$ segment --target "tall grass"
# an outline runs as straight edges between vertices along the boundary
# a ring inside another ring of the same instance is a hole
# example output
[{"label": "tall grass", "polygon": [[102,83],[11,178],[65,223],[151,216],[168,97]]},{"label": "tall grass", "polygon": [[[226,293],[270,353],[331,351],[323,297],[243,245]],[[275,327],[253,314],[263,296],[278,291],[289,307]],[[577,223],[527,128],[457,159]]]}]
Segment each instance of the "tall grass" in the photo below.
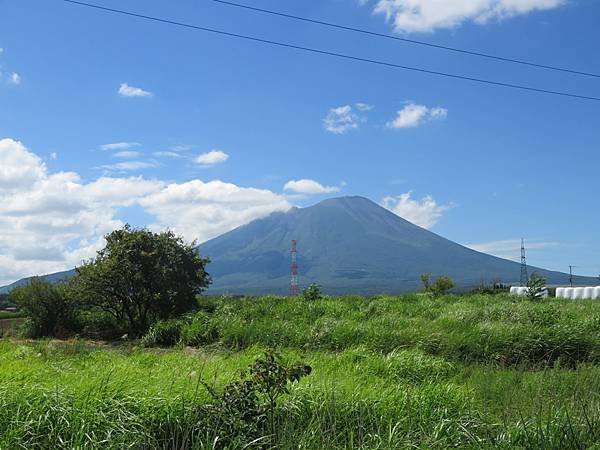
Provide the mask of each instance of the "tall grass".
[{"label": "tall grass", "polygon": [[[571,449],[592,448],[600,439],[600,368],[597,364],[599,311],[594,303],[532,303],[515,301],[508,297],[449,297],[438,299],[415,295],[406,297],[330,298],[307,304],[298,299],[264,298],[251,300],[217,299],[201,322],[210,327],[213,344],[197,348],[179,346],[169,349],[150,349],[131,344],[112,345],[81,341],[0,341],[0,449],[142,448],[177,449],[232,448],[330,449],[463,448],[522,448]],[[220,388],[261,355],[266,347],[278,347],[287,362],[305,361],[313,367],[312,374],[293,386],[276,411],[277,436],[269,436],[267,430],[249,438],[223,434],[204,419],[205,405],[213,401],[201,382]]]}]

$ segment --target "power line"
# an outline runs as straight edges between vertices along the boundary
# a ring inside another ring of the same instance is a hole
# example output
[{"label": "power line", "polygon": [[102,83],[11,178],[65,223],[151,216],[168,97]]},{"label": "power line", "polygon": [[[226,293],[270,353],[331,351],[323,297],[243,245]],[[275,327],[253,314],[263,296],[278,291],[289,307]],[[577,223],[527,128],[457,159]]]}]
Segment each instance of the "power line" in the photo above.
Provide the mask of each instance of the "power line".
[{"label": "power line", "polygon": [[386,34],[324,21],[280,12],[246,5],[224,0],[213,0],[214,2],[226,5],[258,12],[306,22],[343,30],[350,31],[372,36],[394,40],[459,53],[485,58],[539,68],[591,77],[600,78],[600,74],[598,74],[560,67],[536,63],[529,61],[505,57],[453,47]]},{"label": "power line", "polygon": [[356,61],[405,70],[439,76],[510,88],[553,95],[596,101],[600,101],[600,97],[595,97],[545,89],[478,78],[408,66],[393,63],[323,50],[270,40],[247,35],[239,34],[211,28],[150,16],[74,0],[61,0],[64,2],[114,13],[197,30],[271,45],[280,47],[289,48],[322,55],[331,56],[343,59]]}]

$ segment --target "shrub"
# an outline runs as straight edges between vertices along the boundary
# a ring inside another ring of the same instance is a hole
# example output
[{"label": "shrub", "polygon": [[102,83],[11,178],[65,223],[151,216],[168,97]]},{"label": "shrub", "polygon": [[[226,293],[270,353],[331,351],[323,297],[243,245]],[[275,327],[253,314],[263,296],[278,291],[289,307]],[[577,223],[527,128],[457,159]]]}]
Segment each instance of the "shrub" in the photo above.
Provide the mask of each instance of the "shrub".
[{"label": "shrub", "polygon": [[305,300],[310,301],[316,301],[322,299],[322,295],[321,288],[318,284],[314,283],[313,283],[305,289],[303,291],[302,296]]},{"label": "shrub", "polygon": [[455,286],[454,282],[451,277],[446,276],[442,276],[433,281],[430,273],[425,273],[421,275],[421,280],[423,284],[425,292],[431,293],[435,297],[441,296],[447,294],[447,292]]},{"label": "shrub", "polygon": [[527,299],[534,301],[538,301],[544,298],[546,291],[545,285],[547,281],[542,277],[534,273],[528,282]]},{"label": "shrub", "polygon": [[154,323],[146,334],[142,338],[141,342],[144,347],[167,347],[175,345],[181,341],[182,331],[184,324],[183,320],[168,320],[164,321],[159,321]]},{"label": "shrub", "polygon": [[76,305],[69,297],[66,287],[62,285],[55,285],[35,276],[28,285],[18,287],[12,290],[10,296],[28,318],[22,328],[25,335],[32,338],[43,337],[66,337],[78,331],[79,325],[76,315]]},{"label": "shrub", "polygon": [[217,327],[211,322],[210,317],[205,313],[199,312],[194,315],[186,322],[184,324],[181,331],[181,342],[190,346],[199,346],[216,342],[219,336]]}]

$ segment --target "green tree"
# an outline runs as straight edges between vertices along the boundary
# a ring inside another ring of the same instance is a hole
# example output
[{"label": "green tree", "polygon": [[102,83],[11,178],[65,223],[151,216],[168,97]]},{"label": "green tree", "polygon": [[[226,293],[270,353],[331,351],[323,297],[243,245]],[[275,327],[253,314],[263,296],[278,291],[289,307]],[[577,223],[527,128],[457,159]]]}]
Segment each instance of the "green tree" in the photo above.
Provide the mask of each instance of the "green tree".
[{"label": "green tree", "polygon": [[307,288],[303,290],[302,295],[305,300],[312,301],[316,301],[321,299],[322,297],[321,287],[317,284],[315,283],[310,284]]},{"label": "green tree", "polygon": [[435,297],[439,296],[446,295],[450,289],[454,288],[455,285],[453,279],[447,276],[441,276],[434,281],[430,287],[430,291]]},{"label": "green tree", "polygon": [[196,304],[196,296],[209,286],[211,280],[205,269],[210,259],[201,257],[198,252],[195,243],[187,244],[179,237],[170,231],[159,233],[154,233],[146,229],[134,229],[127,225],[123,228],[106,235],[106,247],[98,252],[96,257],[77,269],[77,275],[72,281],[73,289],[84,304],[98,308],[110,314],[116,319],[127,324],[130,336],[135,337],[143,335],[156,320],[163,320],[179,316],[191,310]]},{"label": "green tree", "polygon": [[11,299],[28,317],[26,324],[26,334],[30,337],[65,337],[75,332],[78,328],[76,317],[77,308],[74,302],[68,298],[66,286],[53,284],[35,276],[29,284],[13,289],[10,294]]},{"label": "green tree", "polygon": [[430,273],[423,273],[420,278],[423,285],[424,289],[425,292],[429,292],[431,285],[431,280],[432,274]]},{"label": "green tree", "polygon": [[543,299],[546,293],[546,279],[540,276],[536,273],[533,273],[528,282],[527,288],[528,286],[527,295],[528,299],[533,301],[537,301]]},{"label": "green tree", "polygon": [[434,296],[441,296],[447,294],[447,292],[455,286],[454,282],[451,277],[446,276],[442,276],[433,281],[432,280],[432,275],[429,273],[425,273],[421,275],[421,280],[424,287],[424,292],[430,293]]}]

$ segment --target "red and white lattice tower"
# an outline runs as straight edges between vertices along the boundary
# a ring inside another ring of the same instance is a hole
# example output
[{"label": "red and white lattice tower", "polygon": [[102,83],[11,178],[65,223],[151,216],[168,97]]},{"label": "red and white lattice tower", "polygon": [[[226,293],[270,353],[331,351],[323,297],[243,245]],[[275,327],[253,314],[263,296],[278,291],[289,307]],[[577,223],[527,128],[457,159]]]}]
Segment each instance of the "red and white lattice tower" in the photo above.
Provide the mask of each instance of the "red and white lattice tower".
[{"label": "red and white lattice tower", "polygon": [[299,295],[300,291],[298,281],[298,275],[297,252],[297,241],[292,239],[291,256],[291,272],[290,295],[295,296]]}]

